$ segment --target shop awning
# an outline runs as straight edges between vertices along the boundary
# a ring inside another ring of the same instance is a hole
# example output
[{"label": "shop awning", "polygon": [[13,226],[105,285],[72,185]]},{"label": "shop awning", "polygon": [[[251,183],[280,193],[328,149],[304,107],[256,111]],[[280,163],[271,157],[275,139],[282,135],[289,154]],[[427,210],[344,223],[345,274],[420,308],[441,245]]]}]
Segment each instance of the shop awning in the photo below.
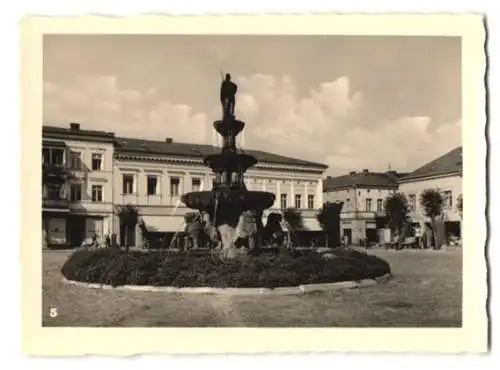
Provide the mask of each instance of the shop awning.
[{"label": "shop awning", "polygon": [[148,230],[152,232],[174,232],[183,231],[185,227],[184,217],[174,216],[142,216]]}]

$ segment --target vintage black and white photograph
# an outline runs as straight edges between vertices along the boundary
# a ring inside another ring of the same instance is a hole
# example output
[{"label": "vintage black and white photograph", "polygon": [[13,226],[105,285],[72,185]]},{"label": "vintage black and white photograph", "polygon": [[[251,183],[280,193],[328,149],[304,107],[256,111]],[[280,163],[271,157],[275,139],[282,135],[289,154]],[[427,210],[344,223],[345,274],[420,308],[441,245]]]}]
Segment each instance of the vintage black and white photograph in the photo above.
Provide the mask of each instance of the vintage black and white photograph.
[{"label": "vintage black and white photograph", "polygon": [[60,33],[43,33],[42,70],[40,210],[34,207],[29,212],[40,212],[41,245],[29,247],[41,250],[41,327],[203,328],[463,328],[466,298],[463,252],[472,248],[484,255],[482,239],[470,246],[470,234],[464,239],[467,198],[471,191],[464,184],[466,157],[471,154],[464,128],[464,96],[464,38],[452,35],[344,34],[264,34]]}]

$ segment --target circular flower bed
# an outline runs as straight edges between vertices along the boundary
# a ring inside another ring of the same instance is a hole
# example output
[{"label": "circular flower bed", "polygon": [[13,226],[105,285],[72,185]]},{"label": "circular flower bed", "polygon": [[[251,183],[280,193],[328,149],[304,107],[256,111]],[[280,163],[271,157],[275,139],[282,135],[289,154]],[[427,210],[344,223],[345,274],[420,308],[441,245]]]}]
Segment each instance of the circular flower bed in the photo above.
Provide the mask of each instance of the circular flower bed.
[{"label": "circular flower bed", "polygon": [[94,250],[79,250],[73,253],[62,268],[62,273],[68,280],[117,286],[126,285],[143,285],[180,287],[212,287],[216,288],[235,287],[258,287],[265,288],[288,287],[306,284],[331,283],[345,281],[356,281],[366,279],[374,279],[390,273],[390,265],[385,261],[375,256],[357,251],[341,249],[328,251],[326,256],[316,252],[284,251],[277,253],[262,253],[256,256],[246,256],[232,260],[221,260],[218,255],[207,253],[171,253],[163,251],[125,251],[120,249],[109,248]]}]

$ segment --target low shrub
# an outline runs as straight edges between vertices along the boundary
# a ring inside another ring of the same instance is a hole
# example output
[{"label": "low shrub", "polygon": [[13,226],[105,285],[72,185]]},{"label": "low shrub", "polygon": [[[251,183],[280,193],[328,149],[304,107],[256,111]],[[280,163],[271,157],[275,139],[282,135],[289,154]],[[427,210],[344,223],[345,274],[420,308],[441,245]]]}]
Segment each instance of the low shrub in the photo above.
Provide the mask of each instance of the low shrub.
[{"label": "low shrub", "polygon": [[109,248],[97,250],[79,250],[73,253],[61,269],[66,279],[92,283],[109,284],[114,286],[127,285],[143,285],[185,287],[262,287],[271,288],[316,283],[327,283],[371,279],[390,273],[390,267],[387,262],[375,256],[353,250],[338,249],[329,251],[332,258],[324,259],[320,253],[299,251],[275,251],[254,256],[249,255],[232,260],[221,260],[218,255],[210,253],[168,253],[160,251],[127,251]]}]

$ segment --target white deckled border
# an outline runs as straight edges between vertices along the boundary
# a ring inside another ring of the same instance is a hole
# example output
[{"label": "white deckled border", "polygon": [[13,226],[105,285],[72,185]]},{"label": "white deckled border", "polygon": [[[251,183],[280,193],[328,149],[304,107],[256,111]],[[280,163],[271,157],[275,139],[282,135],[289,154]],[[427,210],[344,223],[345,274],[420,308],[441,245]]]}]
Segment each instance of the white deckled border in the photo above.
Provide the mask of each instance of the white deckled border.
[{"label": "white deckled border", "polygon": [[313,292],[324,291],[329,291],[359,288],[387,282],[393,276],[390,274],[386,274],[376,279],[366,279],[358,281],[348,281],[332,283],[316,284],[308,284],[291,287],[265,288],[223,288],[201,287],[187,287],[181,288],[165,286],[149,286],[127,285],[115,287],[109,285],[92,283],[88,283],[71,280],[62,277],[63,283],[94,289],[100,289],[122,291],[133,291],[156,292],[187,294],[206,294],[229,295],[295,295]]}]

